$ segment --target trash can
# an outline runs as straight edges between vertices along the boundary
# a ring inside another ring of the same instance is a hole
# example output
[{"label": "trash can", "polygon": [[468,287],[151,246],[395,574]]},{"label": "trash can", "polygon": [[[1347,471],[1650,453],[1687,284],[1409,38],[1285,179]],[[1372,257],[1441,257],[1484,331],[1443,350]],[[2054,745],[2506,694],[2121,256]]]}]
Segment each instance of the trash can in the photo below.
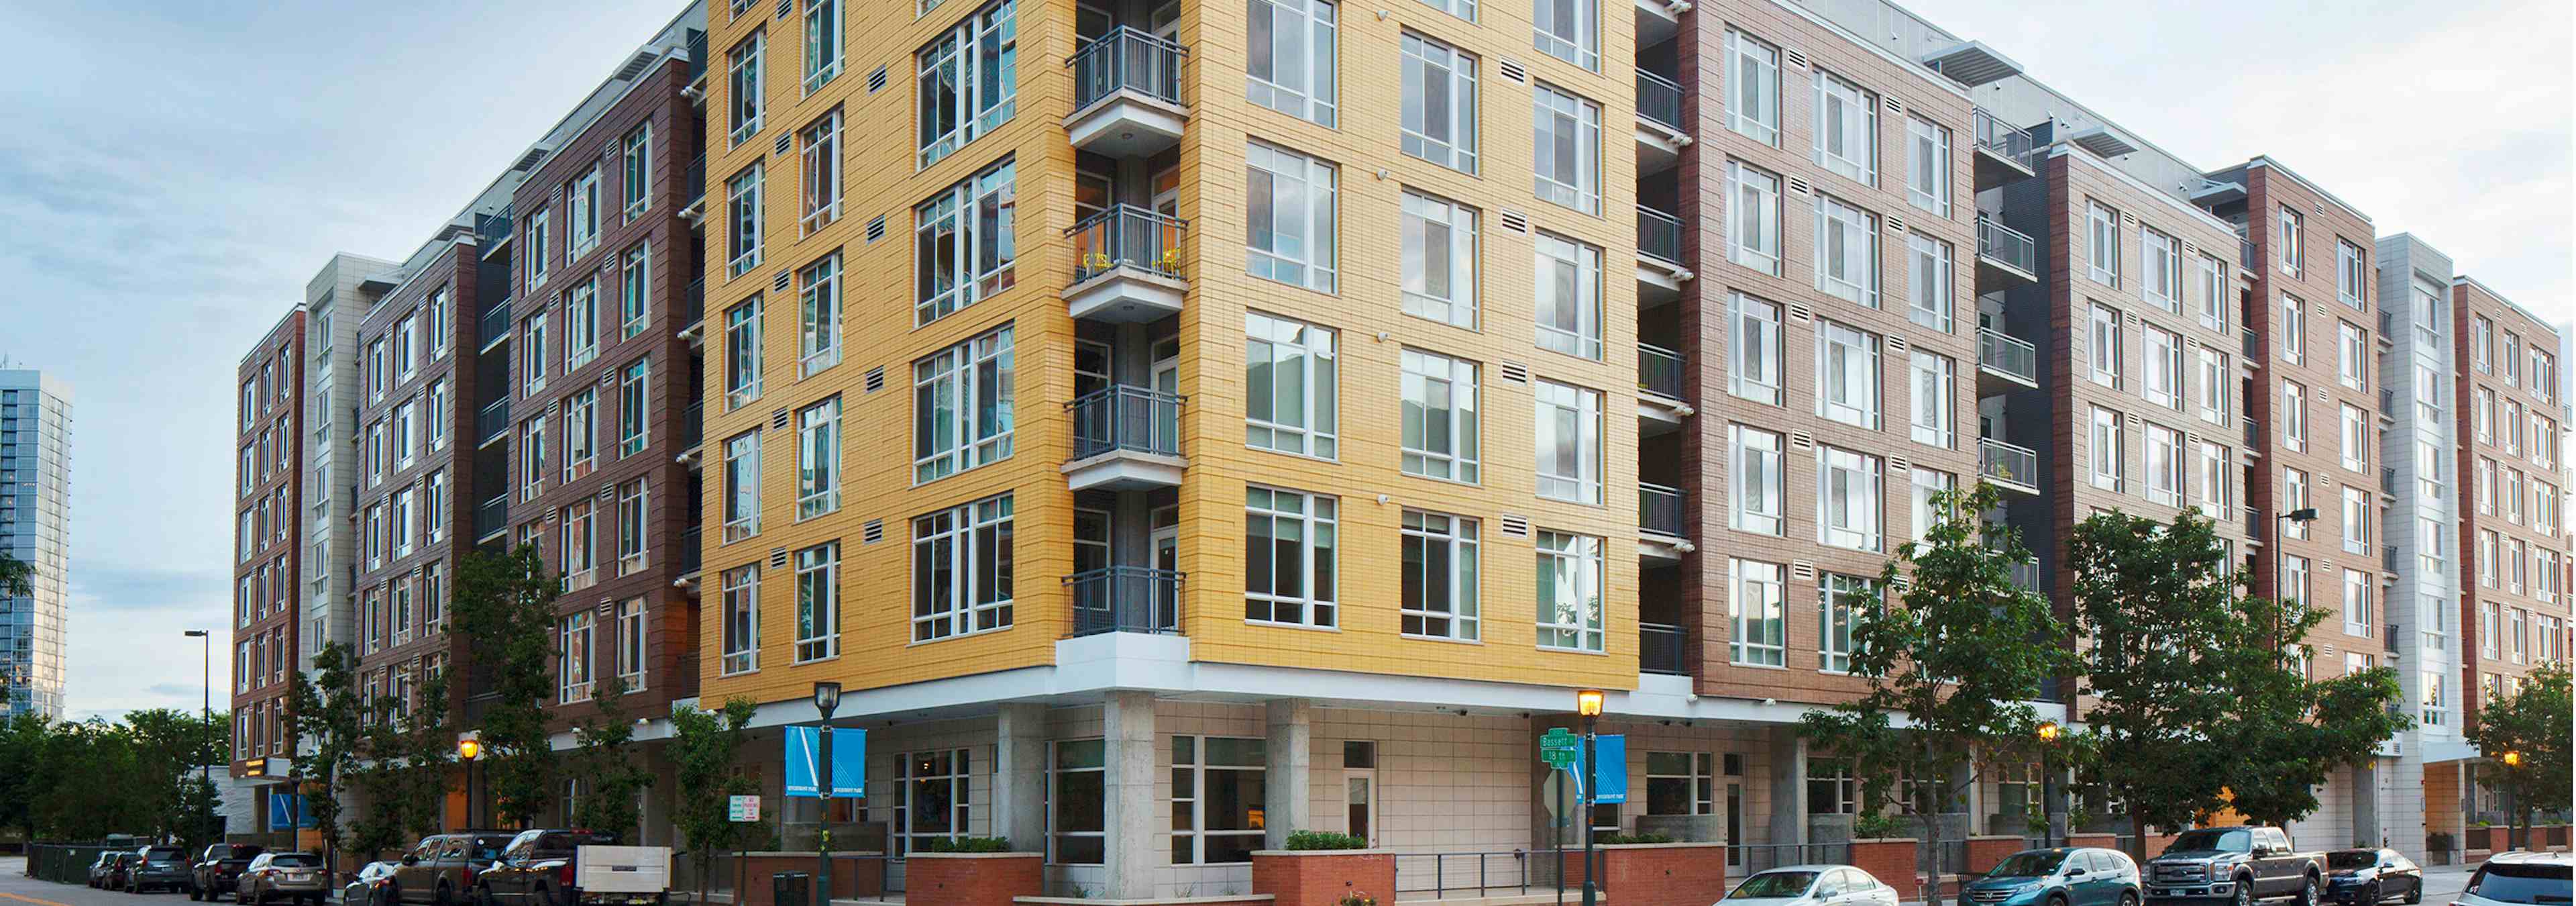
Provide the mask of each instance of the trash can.
[{"label": "trash can", "polygon": [[803,872],[791,872],[777,872],[773,876],[773,889],[772,906],[809,906],[813,903],[810,874]]}]

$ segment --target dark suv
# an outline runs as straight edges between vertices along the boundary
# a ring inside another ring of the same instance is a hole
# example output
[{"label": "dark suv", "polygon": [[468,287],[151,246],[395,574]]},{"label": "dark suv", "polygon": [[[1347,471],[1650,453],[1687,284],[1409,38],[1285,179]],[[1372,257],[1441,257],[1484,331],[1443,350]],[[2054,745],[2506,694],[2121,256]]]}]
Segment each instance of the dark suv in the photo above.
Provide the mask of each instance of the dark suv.
[{"label": "dark suv", "polygon": [[191,883],[190,867],[184,850],[176,846],[155,845],[138,848],[134,853],[135,858],[130,869],[124,874],[122,889],[130,893],[143,893],[157,888],[180,889]]},{"label": "dark suv", "polygon": [[253,844],[218,843],[206,847],[191,870],[187,889],[191,900],[211,900],[221,896],[229,896],[235,889],[240,874],[253,858],[265,851],[263,847]]},{"label": "dark suv", "polygon": [[521,832],[506,845],[498,862],[482,871],[475,880],[476,901],[484,906],[572,906],[579,898],[574,883],[573,859],[580,845],[615,845],[618,841],[615,834],[588,830],[536,829]]},{"label": "dark suv", "polygon": [[424,903],[436,906],[452,906],[463,901],[466,893],[473,890],[480,871],[498,861],[513,837],[510,832],[462,831],[426,837],[412,850],[397,859],[386,901],[394,903]]}]

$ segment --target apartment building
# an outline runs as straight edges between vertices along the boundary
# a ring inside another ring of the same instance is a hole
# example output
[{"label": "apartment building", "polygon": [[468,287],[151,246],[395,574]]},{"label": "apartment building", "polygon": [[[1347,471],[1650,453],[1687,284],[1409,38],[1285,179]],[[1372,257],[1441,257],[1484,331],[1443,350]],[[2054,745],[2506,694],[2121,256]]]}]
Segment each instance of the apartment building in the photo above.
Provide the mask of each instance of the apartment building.
[{"label": "apartment building", "polygon": [[[2420,841],[2458,797],[2432,798],[2428,767],[2473,756],[2456,706],[2461,572],[2457,437],[2452,417],[2456,382],[2449,285],[2455,268],[2452,259],[2415,235],[2400,233],[2376,241],[2376,288],[2382,335],[2392,344],[2377,373],[2393,405],[2384,409],[2391,423],[2381,449],[2385,489],[2394,499],[2386,525],[2387,545],[2394,548],[2399,582],[2386,597],[2386,619],[2394,629],[2379,663],[2394,669],[2416,725],[2387,743],[2395,757],[2369,779],[2386,791],[2375,829],[2391,841]],[[2375,662],[2368,652],[2346,652],[2346,670],[2366,667]],[[2458,836],[2457,822],[2445,829]]]},{"label": "apartment building", "polygon": [[235,776],[266,772],[265,758],[293,755],[288,695],[299,666],[305,534],[302,470],[305,463],[306,312],[299,306],[280,319],[242,360],[238,368],[236,518],[231,687],[233,751],[232,770]]},{"label": "apartment building", "polygon": [[58,719],[63,716],[70,523],[69,489],[71,433],[74,422],[71,389],[67,381],[38,369],[0,368],[0,550],[36,568],[31,596],[0,596],[0,716],[35,713]]}]

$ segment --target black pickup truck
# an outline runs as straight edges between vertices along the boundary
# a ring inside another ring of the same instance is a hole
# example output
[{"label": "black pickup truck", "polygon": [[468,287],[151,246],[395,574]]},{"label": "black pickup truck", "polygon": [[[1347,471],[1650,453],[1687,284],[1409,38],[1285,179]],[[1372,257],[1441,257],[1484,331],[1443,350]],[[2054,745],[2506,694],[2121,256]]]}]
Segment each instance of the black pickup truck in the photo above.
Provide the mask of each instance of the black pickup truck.
[{"label": "black pickup truck", "polygon": [[576,849],[585,845],[613,845],[619,841],[612,833],[570,829],[534,829],[521,832],[502,849],[499,859],[474,875],[473,900],[481,906],[576,906],[580,897],[574,875]]},{"label": "black pickup truck", "polygon": [[2258,900],[2293,897],[2299,906],[2317,906],[2326,864],[2324,852],[2294,852],[2285,833],[2277,827],[2240,826],[2187,830],[2145,867],[2146,899],[2151,903],[2185,900],[2219,900],[2238,906],[2252,906]]},{"label": "black pickup truck", "polygon": [[218,843],[207,847],[192,865],[186,887],[191,900],[208,901],[221,897],[227,897],[235,891],[239,875],[253,858],[265,851],[263,847],[253,844]]}]

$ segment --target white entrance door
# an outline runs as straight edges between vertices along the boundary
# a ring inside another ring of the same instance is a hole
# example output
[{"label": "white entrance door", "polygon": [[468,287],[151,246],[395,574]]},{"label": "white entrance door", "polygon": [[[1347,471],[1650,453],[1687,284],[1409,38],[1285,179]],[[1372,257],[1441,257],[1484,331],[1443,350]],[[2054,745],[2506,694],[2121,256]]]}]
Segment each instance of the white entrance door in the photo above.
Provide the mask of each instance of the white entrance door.
[{"label": "white entrance door", "polygon": [[1376,770],[1371,768],[1345,770],[1346,803],[1349,833],[1362,839],[1371,848],[1375,848],[1379,840],[1375,836],[1377,808],[1375,793]]}]

